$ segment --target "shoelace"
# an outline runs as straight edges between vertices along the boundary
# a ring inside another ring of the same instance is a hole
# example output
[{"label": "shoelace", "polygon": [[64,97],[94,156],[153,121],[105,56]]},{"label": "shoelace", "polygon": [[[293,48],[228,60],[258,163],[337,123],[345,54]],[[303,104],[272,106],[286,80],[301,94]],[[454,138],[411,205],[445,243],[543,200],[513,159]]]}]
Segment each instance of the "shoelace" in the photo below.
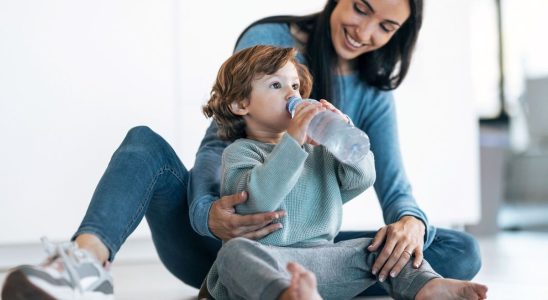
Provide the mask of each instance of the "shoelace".
[{"label": "shoelace", "polygon": [[84,255],[84,254],[80,252],[74,243],[70,242],[55,244],[49,241],[46,237],[42,237],[41,240],[44,250],[48,255],[49,259],[52,261],[56,259],[56,258],[60,258],[63,265],[69,276],[69,278],[73,286],[77,288],[81,292],[83,292],[83,289],[80,283],[80,277],[76,271],[75,267],[80,259],[76,256],[79,254]]}]

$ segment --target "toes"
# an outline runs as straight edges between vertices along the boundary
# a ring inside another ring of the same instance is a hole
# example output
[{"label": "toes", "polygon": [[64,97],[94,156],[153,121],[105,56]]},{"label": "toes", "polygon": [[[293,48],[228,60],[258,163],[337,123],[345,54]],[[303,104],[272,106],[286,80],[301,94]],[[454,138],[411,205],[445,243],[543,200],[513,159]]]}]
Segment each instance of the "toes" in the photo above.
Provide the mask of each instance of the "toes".
[{"label": "toes", "polygon": [[480,284],[477,284],[475,288],[476,292],[480,295],[482,299],[486,298],[487,296],[488,287],[484,285]]},{"label": "toes", "polygon": [[291,262],[290,261],[287,265],[287,269],[291,274],[292,272],[292,274],[296,272],[296,265],[298,264]]},{"label": "toes", "polygon": [[301,275],[301,282],[306,284],[311,288],[316,288],[317,283],[315,274],[310,272],[308,272]]},{"label": "toes", "polygon": [[484,285],[474,283],[471,283],[467,284],[463,287],[461,295],[465,297],[463,298],[470,299],[486,299],[487,295],[487,287]]},{"label": "toes", "polygon": [[303,273],[308,271],[304,268],[304,267],[297,263],[293,262],[289,262],[287,266],[288,271],[292,273],[292,274],[299,273]]}]

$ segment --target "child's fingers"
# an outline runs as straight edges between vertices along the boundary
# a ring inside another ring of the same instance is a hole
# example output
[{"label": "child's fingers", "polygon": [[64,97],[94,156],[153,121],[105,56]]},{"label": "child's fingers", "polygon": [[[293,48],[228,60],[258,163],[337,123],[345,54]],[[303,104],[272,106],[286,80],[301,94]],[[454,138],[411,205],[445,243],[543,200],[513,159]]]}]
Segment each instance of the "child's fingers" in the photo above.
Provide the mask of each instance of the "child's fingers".
[{"label": "child's fingers", "polygon": [[321,99],[320,102],[321,105],[326,108],[333,111],[334,110],[336,110],[335,106],[330,103],[324,99]]},{"label": "child's fingers", "polygon": [[333,104],[324,99],[321,99],[320,102],[322,105],[324,107],[334,112],[341,113]]},{"label": "child's fingers", "polygon": [[317,113],[325,109],[323,106],[311,104],[303,105],[300,109],[295,115],[294,119],[301,123],[303,123],[308,124]]},{"label": "child's fingers", "polygon": [[345,122],[349,123],[349,121],[348,116],[347,116],[338,109],[332,104],[326,100],[325,99],[321,99],[320,102],[322,105],[322,106],[331,111],[336,113],[342,117],[345,121]]},{"label": "child's fingers", "polygon": [[304,102],[300,104],[295,108],[295,112],[294,114],[295,116],[301,113],[301,111],[307,110],[307,107],[314,106],[318,106],[319,104],[311,102]]},{"label": "child's fingers", "polygon": [[302,266],[300,264],[293,262],[289,262],[287,265],[287,270],[294,274],[297,273],[301,273],[306,271],[306,269]]}]

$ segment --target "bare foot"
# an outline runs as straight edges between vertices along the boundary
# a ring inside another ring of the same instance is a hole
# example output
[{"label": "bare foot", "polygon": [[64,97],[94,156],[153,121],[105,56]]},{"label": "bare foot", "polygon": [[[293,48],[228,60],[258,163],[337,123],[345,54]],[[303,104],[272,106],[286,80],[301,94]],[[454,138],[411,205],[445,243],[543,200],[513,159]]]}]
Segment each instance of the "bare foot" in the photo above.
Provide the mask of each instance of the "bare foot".
[{"label": "bare foot", "polygon": [[306,269],[302,266],[296,263],[288,263],[287,269],[292,275],[291,283],[289,288],[282,293],[279,298],[281,300],[322,300],[322,299],[318,292],[317,287],[316,278],[314,274]]},{"label": "bare foot", "polygon": [[487,298],[487,286],[467,281],[442,278],[437,278],[427,282],[417,294],[415,298],[416,300],[435,299],[460,300],[479,300]]}]

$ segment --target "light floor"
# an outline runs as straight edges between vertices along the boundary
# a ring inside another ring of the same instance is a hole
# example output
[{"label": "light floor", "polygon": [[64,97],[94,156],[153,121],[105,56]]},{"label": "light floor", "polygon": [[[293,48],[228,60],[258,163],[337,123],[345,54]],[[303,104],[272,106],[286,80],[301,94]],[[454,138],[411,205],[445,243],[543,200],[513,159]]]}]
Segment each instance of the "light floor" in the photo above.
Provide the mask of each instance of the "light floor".
[{"label": "light floor", "polygon": [[[479,238],[482,251],[483,263],[483,268],[474,280],[488,285],[489,289],[488,295],[490,299],[503,300],[526,299],[539,300],[548,299],[548,237],[548,233],[518,232],[520,233],[503,233],[493,237]],[[117,299],[131,299],[135,300],[146,299],[184,300],[196,298],[197,290],[183,284],[173,277],[156,259],[145,263],[125,262],[114,264],[113,271]],[[5,279],[5,273],[0,273],[0,283]],[[384,298],[364,298],[377,300],[390,298]]]}]

